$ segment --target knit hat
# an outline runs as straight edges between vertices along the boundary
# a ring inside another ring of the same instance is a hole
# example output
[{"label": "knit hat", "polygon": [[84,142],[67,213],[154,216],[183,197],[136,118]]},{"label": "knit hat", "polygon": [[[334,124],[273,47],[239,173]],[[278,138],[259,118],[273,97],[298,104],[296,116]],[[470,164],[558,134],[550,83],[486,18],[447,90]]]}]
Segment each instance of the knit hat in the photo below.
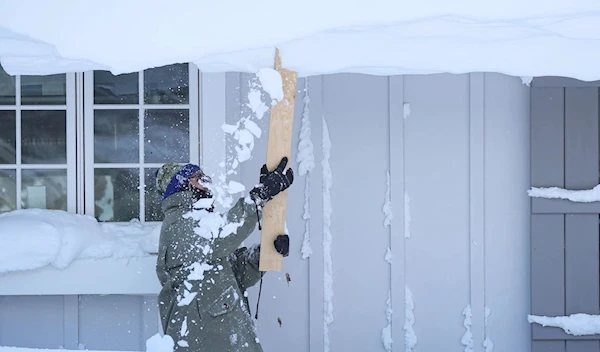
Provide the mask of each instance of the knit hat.
[{"label": "knit hat", "polygon": [[166,163],[156,172],[156,188],[162,195],[162,199],[164,199],[171,195],[180,191],[187,182],[189,178],[195,173],[200,170],[200,167],[194,164],[180,165],[176,163]]}]

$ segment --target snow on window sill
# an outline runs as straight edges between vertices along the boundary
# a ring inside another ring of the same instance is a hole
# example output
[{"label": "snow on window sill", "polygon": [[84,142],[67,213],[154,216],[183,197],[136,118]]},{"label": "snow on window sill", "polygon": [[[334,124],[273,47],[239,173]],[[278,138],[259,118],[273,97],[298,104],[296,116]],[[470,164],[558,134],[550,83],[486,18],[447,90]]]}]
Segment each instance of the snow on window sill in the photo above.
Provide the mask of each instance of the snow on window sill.
[{"label": "snow on window sill", "polygon": [[49,266],[33,270],[13,272],[0,275],[0,295],[67,295],[88,294],[93,295],[98,294],[105,295],[114,294],[137,295],[157,295],[161,288],[155,270],[157,257],[154,255],[145,257],[122,259],[115,258],[95,259],[82,259],[76,260],[68,267],[64,269],[59,269]]}]

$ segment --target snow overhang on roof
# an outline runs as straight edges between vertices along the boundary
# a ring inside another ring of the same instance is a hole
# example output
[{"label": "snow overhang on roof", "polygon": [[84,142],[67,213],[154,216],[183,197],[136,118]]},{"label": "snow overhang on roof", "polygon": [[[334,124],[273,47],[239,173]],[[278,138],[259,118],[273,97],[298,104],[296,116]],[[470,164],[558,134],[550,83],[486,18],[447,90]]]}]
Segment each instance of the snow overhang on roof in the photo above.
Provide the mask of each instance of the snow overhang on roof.
[{"label": "snow overhang on roof", "polygon": [[203,72],[221,72],[230,71],[255,72],[264,67],[272,67],[275,47],[280,49],[284,66],[304,76],[341,72],[350,72],[383,75],[420,73],[438,73],[497,72],[515,76],[563,76],[586,80],[600,80],[599,58],[600,54],[600,0],[549,1],[541,0],[504,0],[492,2],[477,0],[425,0],[419,3],[393,0],[307,0],[293,4],[275,0],[249,1],[236,0],[225,1],[187,0],[168,2],[154,0],[134,1],[106,0],[95,2],[76,0],[47,1],[31,0],[0,0],[0,63],[10,75],[50,74],[100,69],[119,74],[180,62],[194,62]]}]

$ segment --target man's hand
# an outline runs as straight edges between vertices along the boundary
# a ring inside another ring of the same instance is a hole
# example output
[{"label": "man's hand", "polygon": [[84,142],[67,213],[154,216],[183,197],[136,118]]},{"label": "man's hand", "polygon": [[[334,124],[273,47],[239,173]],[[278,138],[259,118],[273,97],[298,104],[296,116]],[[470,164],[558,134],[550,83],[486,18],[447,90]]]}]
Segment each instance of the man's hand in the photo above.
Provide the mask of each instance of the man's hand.
[{"label": "man's hand", "polygon": [[274,242],[274,244],[276,251],[286,257],[289,255],[289,236],[284,234],[285,235],[279,235]]},{"label": "man's hand", "polygon": [[290,187],[294,180],[294,174],[292,169],[290,168],[284,172],[285,167],[288,162],[288,157],[283,157],[280,163],[274,171],[268,171],[266,164],[262,166],[259,180],[260,184],[253,188],[250,192],[251,199],[258,204],[262,206],[276,196],[276,195]]}]

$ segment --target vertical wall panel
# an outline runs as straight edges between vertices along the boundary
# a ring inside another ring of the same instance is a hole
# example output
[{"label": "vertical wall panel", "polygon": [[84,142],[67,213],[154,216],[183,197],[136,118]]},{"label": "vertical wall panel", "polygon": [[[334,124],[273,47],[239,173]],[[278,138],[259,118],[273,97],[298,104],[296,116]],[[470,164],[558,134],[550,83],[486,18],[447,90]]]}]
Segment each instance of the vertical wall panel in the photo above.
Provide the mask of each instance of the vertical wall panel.
[{"label": "vertical wall panel", "polygon": [[77,349],[79,341],[79,296],[75,295],[64,296],[63,322],[64,326],[64,343],[63,345],[65,349]]},{"label": "vertical wall panel", "polygon": [[531,90],[531,185],[537,187],[564,187],[564,88],[536,88]]},{"label": "vertical wall panel", "polygon": [[527,351],[530,347],[530,335],[531,327],[527,322],[526,317],[530,312],[530,208],[530,200],[527,194],[530,177],[529,166],[529,114],[530,110],[529,95],[529,88],[523,84],[519,78],[498,74],[485,73],[485,125],[484,134],[485,166],[484,170],[485,198],[485,302],[490,313],[486,330],[487,337],[493,341],[495,346],[494,351]]},{"label": "vertical wall panel", "polygon": [[473,317],[473,335],[474,345],[482,346],[485,336],[484,326],[485,312],[485,186],[484,171],[485,165],[485,147],[484,143],[485,131],[485,74],[481,73],[469,74],[469,187],[469,208],[470,262],[470,301]]},{"label": "vertical wall panel", "polygon": [[387,77],[340,74],[323,77],[324,110],[332,145],[330,162],[333,178],[331,193],[333,213],[331,218],[334,304],[334,320],[330,327],[331,351],[342,351],[350,346],[357,351],[382,351],[381,330],[387,323],[385,315],[386,301],[390,289],[389,266],[384,260],[385,250],[389,244],[389,231],[383,226],[384,216],[382,209],[386,193],[386,173],[389,166],[389,103],[388,98],[389,86]]},{"label": "vertical wall panel", "polygon": [[143,331],[142,324],[141,307],[143,300],[142,296],[107,295],[109,296],[82,296],[80,302],[80,315],[79,319],[80,327],[80,342],[87,349],[110,350],[140,351],[145,350],[145,346],[141,345],[141,340],[140,335]]},{"label": "vertical wall panel", "polygon": [[416,318],[415,329],[419,340],[416,349],[426,351],[447,350],[454,340],[458,350],[461,337],[466,331],[462,324],[464,319],[462,312],[469,303],[469,278],[470,272],[469,253],[469,75],[445,75],[405,76],[404,100],[410,104],[410,115],[405,122],[405,174],[406,190],[410,198],[410,229],[411,237],[406,240],[406,281],[414,297]]},{"label": "vertical wall panel", "polygon": [[33,348],[58,348],[63,345],[63,334],[64,330],[63,319],[63,310],[64,304],[63,297],[59,296],[5,296],[0,298],[0,345],[9,346],[19,346]]},{"label": "vertical wall panel", "polygon": [[310,228],[309,226],[312,255],[308,258],[309,272],[307,279],[308,290],[309,338],[310,342],[309,351],[322,351],[324,344],[324,302],[323,297],[324,288],[323,233],[323,203],[322,199],[323,193],[322,167],[320,161],[322,157],[322,145],[323,131],[321,121],[324,113],[323,108],[323,76],[309,78],[310,113],[311,129],[311,138],[313,145],[313,151],[315,159],[315,166],[310,176]]},{"label": "vertical wall panel", "polygon": [[565,162],[564,166],[565,182],[566,189],[590,189],[598,184],[599,156],[598,140],[599,136],[598,125],[598,88],[565,88]]},{"label": "vertical wall panel", "polygon": [[[544,316],[557,316],[565,314],[564,303],[565,299],[564,290],[565,285],[564,260],[564,215],[534,214],[531,218],[531,301],[532,307],[530,314]],[[533,339],[542,339],[552,333],[553,328],[543,328],[536,323],[532,327]]]},{"label": "vertical wall panel", "polygon": [[395,215],[392,221],[390,231],[391,238],[390,242],[392,254],[391,277],[392,307],[393,311],[392,320],[392,338],[395,343],[393,351],[403,351],[402,347],[405,336],[404,328],[405,322],[405,230],[404,194],[405,188],[404,170],[405,150],[404,146],[405,138],[404,124],[405,120],[404,115],[404,76],[392,76],[390,80],[389,102],[390,106],[390,134],[389,132],[391,187],[392,211]]}]

